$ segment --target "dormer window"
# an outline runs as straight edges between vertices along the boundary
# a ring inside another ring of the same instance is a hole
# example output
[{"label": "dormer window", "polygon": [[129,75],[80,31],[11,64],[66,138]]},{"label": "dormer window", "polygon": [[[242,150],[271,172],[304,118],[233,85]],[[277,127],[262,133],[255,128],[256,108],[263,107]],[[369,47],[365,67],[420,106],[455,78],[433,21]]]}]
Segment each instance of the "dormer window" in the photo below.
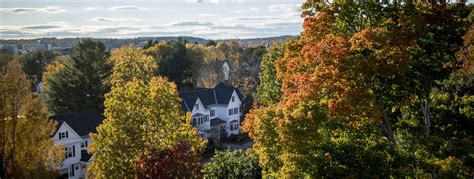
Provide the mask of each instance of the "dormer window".
[{"label": "dormer window", "polygon": [[235,102],[235,96],[232,96],[231,101],[234,102]]},{"label": "dormer window", "polygon": [[197,102],[195,105],[196,110],[199,110],[199,104]]},{"label": "dormer window", "polygon": [[60,132],[58,136],[59,136],[59,139],[68,138],[68,131],[64,132]]}]

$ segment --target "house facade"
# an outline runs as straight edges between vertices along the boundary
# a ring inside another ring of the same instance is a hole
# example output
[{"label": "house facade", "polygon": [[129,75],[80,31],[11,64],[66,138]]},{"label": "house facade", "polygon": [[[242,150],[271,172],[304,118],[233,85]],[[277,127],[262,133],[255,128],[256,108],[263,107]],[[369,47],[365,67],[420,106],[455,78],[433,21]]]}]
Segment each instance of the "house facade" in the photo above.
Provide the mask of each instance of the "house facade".
[{"label": "house facade", "polygon": [[88,147],[92,144],[92,140],[89,135],[91,133],[97,133],[96,128],[104,119],[103,115],[98,110],[87,110],[83,111],[52,116],[51,119],[52,119],[58,122],[58,126],[53,138],[55,143],[62,146],[64,153],[64,160],[62,161],[60,170],[61,178],[81,179],[86,177],[87,169],[91,163],[93,158],[93,155],[87,153]]},{"label": "house facade", "polygon": [[222,82],[213,88],[203,88],[181,93],[180,95],[183,100],[182,103],[183,111],[192,113],[192,120],[191,124],[198,130],[199,135],[205,138],[211,138],[219,140],[223,137],[228,137],[232,135],[239,135],[240,125],[242,115],[242,106],[243,96],[239,90],[231,86],[225,84]]}]

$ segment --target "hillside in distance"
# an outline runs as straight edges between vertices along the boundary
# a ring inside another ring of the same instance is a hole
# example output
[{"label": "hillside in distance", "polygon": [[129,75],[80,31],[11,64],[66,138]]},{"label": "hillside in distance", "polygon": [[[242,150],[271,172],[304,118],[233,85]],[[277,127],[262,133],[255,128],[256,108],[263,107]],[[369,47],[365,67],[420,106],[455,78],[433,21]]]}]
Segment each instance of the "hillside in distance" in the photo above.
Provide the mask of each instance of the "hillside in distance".
[{"label": "hillside in distance", "polygon": [[[91,38],[100,41],[105,44],[107,49],[117,48],[122,46],[131,44],[137,46],[142,46],[150,40],[159,41],[171,41],[175,40],[180,37],[173,36],[171,37],[148,37],[126,38],[122,39],[108,38]],[[37,39],[28,39],[6,40],[0,40],[0,44],[17,44],[21,49],[21,45],[38,43],[43,44],[49,44],[55,47],[72,47],[76,44],[81,40],[86,38],[64,38],[60,39],[56,38],[39,38]],[[218,42],[233,41],[237,41],[242,47],[259,46],[267,46],[273,43],[278,42],[282,42],[286,40],[296,38],[296,36],[280,36],[276,37],[261,38],[247,39],[235,39],[217,40],[214,41]],[[182,39],[192,43],[205,44],[211,39],[207,39],[188,36],[181,36]]]}]

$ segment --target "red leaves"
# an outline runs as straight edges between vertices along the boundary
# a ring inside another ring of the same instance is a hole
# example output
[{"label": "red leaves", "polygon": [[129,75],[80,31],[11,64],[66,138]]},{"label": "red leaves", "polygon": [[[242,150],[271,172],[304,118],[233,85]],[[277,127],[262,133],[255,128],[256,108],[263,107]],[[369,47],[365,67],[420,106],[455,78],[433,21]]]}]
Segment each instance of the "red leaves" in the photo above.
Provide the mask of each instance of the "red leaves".
[{"label": "red leaves", "polygon": [[314,18],[313,16],[305,18],[304,23],[304,28],[302,34],[302,40],[308,42],[312,41],[316,42],[324,38],[326,35],[331,34],[333,23],[335,22],[335,18],[334,17],[333,12],[332,12],[328,10],[324,10],[326,11],[322,11],[318,12],[316,16]]},{"label": "red leaves", "polygon": [[135,164],[135,168],[139,174],[139,178],[174,178],[178,177],[189,178],[195,178],[200,176],[199,174],[201,166],[200,160],[200,155],[192,150],[190,145],[185,142],[180,142],[171,149],[160,150],[153,148],[148,149],[143,155],[137,157]]},{"label": "red leaves", "polygon": [[294,52],[284,52],[287,54],[291,53],[294,55],[286,55],[284,59],[276,62],[278,74],[282,80],[283,106],[287,108],[308,100],[314,100],[321,101],[325,104],[330,115],[344,117],[351,116],[353,123],[348,125],[356,126],[358,119],[366,122],[375,122],[378,114],[369,111],[374,111],[374,97],[370,91],[370,80],[375,76],[389,77],[404,72],[410,61],[410,50],[415,48],[414,38],[405,32],[398,30],[388,30],[384,28],[368,28],[349,37],[334,35],[331,28],[334,22],[334,16],[328,12],[321,12],[315,17],[305,18],[304,31],[300,40],[302,47],[297,56]]}]

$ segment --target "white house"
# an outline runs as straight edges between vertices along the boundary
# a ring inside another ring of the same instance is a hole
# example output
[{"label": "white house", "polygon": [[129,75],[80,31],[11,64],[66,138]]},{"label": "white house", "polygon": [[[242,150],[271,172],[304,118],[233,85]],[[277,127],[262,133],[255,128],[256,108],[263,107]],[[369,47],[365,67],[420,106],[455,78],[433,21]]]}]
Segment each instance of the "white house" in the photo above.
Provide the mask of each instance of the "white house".
[{"label": "white house", "polygon": [[239,134],[240,125],[242,114],[242,105],[243,97],[240,91],[233,87],[220,82],[218,85],[213,88],[201,88],[194,90],[181,93],[180,95],[183,100],[182,102],[183,110],[192,114],[192,125],[197,128],[200,135],[206,138],[213,138],[219,140],[224,136],[236,135]]},{"label": "white house", "polygon": [[70,178],[77,179],[84,178],[88,167],[91,163],[94,156],[86,152],[92,141],[88,134],[92,133],[97,133],[96,128],[104,119],[103,115],[98,110],[85,110],[83,111],[52,116],[51,119],[56,120],[59,124],[54,135],[54,142],[63,146],[65,156],[63,161],[62,161],[60,173],[62,178]]}]

